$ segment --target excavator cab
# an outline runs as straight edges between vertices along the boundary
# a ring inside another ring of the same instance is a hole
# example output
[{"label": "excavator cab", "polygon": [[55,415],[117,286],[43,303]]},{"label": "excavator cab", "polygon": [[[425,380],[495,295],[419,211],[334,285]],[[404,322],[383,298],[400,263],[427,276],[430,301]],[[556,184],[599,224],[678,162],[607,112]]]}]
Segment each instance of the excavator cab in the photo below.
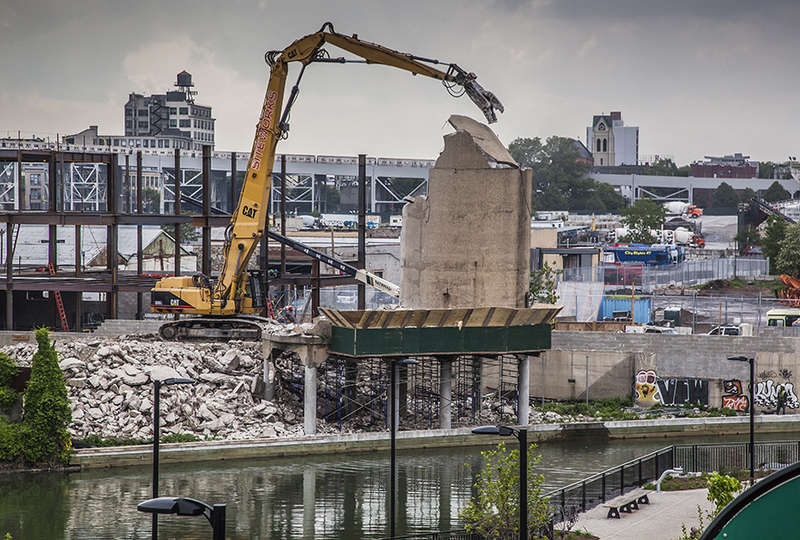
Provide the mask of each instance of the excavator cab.
[{"label": "excavator cab", "polygon": [[248,271],[246,286],[245,298],[250,298],[252,308],[255,310],[260,310],[266,306],[266,294],[264,276],[260,270]]}]

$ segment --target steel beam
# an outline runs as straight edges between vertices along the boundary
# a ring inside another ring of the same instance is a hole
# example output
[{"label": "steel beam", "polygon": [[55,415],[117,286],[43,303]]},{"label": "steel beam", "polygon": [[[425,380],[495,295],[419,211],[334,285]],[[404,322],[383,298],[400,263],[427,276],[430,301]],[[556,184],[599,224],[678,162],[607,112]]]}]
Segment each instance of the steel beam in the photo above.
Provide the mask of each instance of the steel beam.
[{"label": "steel beam", "polygon": [[210,190],[211,164],[211,147],[208,145],[204,145],[202,151],[202,197],[203,211],[202,244],[202,272],[207,276],[211,276],[211,227],[209,226],[208,219],[211,212],[211,204],[210,200],[211,196]]}]

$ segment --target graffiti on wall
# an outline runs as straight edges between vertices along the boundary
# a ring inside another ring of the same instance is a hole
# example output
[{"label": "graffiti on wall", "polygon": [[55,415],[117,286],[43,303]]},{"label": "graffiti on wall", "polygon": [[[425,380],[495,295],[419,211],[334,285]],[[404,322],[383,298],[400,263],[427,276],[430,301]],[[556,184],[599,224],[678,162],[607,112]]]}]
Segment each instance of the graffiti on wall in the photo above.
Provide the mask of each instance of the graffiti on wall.
[{"label": "graffiti on wall", "polygon": [[737,379],[733,379],[729,380],[724,380],[723,385],[722,408],[731,409],[737,411],[745,411],[749,410],[749,397],[743,392],[741,380]]},{"label": "graffiti on wall", "polygon": [[709,387],[708,380],[688,378],[659,378],[654,370],[641,370],[636,373],[634,388],[636,405],[644,407],[650,407],[657,404],[669,406],[697,403],[708,405]]},{"label": "graffiti on wall", "polygon": [[661,404],[661,399],[658,387],[656,383],[657,379],[655,371],[651,370],[640,370],[636,375],[634,388],[635,394],[634,398],[637,405],[645,407],[650,407],[657,404]]},{"label": "graffiti on wall", "polygon": [[776,408],[778,392],[781,385],[786,389],[786,407],[794,409],[800,407],[800,401],[794,391],[792,383],[787,381],[782,383],[777,382],[771,379],[757,382],[754,397],[754,403],[759,406],[766,408]]}]

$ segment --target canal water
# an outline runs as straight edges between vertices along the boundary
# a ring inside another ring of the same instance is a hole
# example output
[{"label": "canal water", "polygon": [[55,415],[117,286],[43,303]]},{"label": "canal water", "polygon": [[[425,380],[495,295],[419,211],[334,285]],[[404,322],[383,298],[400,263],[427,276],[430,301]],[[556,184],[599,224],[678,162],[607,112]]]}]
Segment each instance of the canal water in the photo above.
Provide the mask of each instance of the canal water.
[{"label": "canal water", "polygon": [[[389,452],[241,461],[222,461],[199,464],[161,465],[160,493],[227,505],[227,538],[231,540],[336,539],[380,538],[388,535]],[[136,511],[136,504],[151,497],[151,470],[148,466],[72,473],[0,473],[0,538],[9,531],[15,540],[98,540],[150,538],[150,516]],[[459,510],[469,502],[474,477],[482,464],[479,447],[405,451],[398,452],[397,534],[460,527]],[[703,439],[611,440],[587,438],[544,443],[537,448],[542,458],[537,470],[545,476],[547,489],[558,487],[672,443],[679,444],[744,440],[740,437],[716,437]],[[210,539],[211,528],[203,517],[160,516],[159,539]],[[799,434],[782,434],[771,439],[794,440]]]}]

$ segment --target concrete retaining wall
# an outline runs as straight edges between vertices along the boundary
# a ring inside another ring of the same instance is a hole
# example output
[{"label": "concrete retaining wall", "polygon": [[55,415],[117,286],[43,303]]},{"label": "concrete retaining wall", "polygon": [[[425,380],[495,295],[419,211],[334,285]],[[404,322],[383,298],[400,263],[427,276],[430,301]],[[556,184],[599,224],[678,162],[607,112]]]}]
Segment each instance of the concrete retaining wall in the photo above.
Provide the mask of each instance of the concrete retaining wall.
[{"label": "concrete retaining wall", "polygon": [[775,389],[782,384],[790,391],[788,409],[800,411],[800,391],[795,390],[796,379],[800,379],[800,338],[780,336],[717,336],[695,335],[632,334],[618,333],[554,331],[552,335],[552,349],[544,354],[544,372],[540,361],[532,363],[532,395],[540,395],[543,381],[546,399],[582,399],[585,395],[585,357],[589,355],[589,396],[593,398],[624,396],[634,390],[634,379],[638,373],[653,371],[659,379],[686,386],[694,385],[694,380],[707,381],[708,405],[721,407],[724,395],[731,396],[735,384],[730,381],[738,381],[744,395],[748,395],[749,368],[747,363],[726,360],[731,354],[755,357],[756,387],[756,405],[763,411],[775,410]]},{"label": "concrete retaining wall", "polygon": [[[222,441],[174,444],[165,444],[160,447],[159,463],[180,463],[209,461],[367,452],[372,451],[389,452],[389,433],[381,432],[248,441]],[[605,422],[582,424],[548,424],[529,426],[529,442],[540,442],[590,437],[600,441],[606,438],[667,438],[716,435],[741,435],[749,433],[749,419],[744,417],[731,418],[687,418]],[[472,435],[468,427],[448,430],[402,431],[397,434],[397,448],[402,449],[415,449],[490,445],[502,442],[502,438]],[[78,450],[72,457],[70,465],[88,469],[152,465],[152,446],[136,446],[132,447],[98,448]],[[758,433],[797,433],[800,429],[800,414],[779,417],[769,416],[756,417],[756,429]]]}]

